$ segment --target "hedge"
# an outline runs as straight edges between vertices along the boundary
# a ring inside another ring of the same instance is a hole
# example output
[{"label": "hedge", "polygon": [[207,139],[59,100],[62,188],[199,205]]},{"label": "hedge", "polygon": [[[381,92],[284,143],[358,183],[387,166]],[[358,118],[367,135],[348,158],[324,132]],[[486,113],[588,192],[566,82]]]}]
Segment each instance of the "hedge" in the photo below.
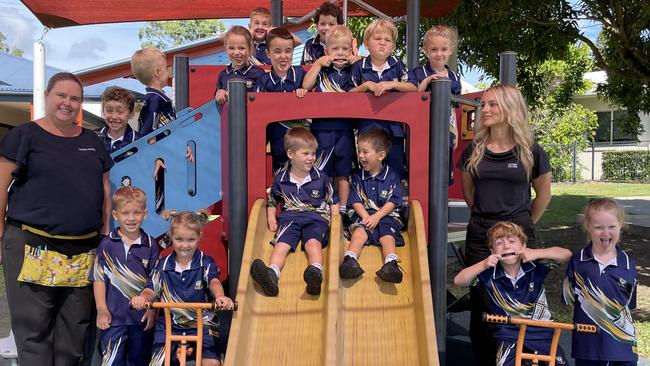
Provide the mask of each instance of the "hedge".
[{"label": "hedge", "polygon": [[613,151],[603,153],[602,166],[605,180],[618,181],[650,181],[650,151]]}]

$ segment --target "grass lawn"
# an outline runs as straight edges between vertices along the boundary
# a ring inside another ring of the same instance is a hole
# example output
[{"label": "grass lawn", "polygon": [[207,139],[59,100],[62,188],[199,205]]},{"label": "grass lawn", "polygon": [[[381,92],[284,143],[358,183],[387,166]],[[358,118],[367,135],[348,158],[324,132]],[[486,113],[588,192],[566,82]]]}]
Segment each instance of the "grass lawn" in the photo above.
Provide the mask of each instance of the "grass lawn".
[{"label": "grass lawn", "polygon": [[[583,248],[586,244],[585,234],[576,223],[576,217],[592,197],[619,197],[650,196],[650,184],[606,183],[582,183],[580,184],[553,184],[552,189],[553,196],[550,204],[536,227],[538,240],[542,246],[563,246],[574,252]],[[638,351],[641,356],[650,357],[650,252],[647,248],[650,244],[650,238],[623,232],[621,241],[623,248],[635,259],[639,281],[637,300],[637,309],[633,313],[638,340]],[[546,283],[546,296],[555,320],[563,322],[571,322],[573,308],[561,304],[562,282],[566,269],[566,264],[550,273]],[[452,280],[458,270],[457,266],[450,266],[448,276]],[[452,292],[456,294],[463,293],[465,289],[453,288]]]}]

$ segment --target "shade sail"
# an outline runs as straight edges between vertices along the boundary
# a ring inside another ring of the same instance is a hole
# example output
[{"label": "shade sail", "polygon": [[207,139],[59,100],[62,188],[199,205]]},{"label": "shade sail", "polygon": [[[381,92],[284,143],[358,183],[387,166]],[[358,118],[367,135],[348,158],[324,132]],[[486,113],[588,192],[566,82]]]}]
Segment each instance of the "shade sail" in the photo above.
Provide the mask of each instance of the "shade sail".
[{"label": "shade sail", "polygon": [[[63,1],[43,0],[20,0],[47,27],[54,28],[78,25],[123,22],[188,19],[208,19],[247,18],[251,10],[257,7],[270,7],[270,0],[161,0],[157,1],[145,0],[67,0]],[[283,0],[283,15],[291,17],[301,17],[320,6],[324,0]],[[421,0],[421,17],[434,17],[446,15],[456,4],[459,0]],[[365,0],[366,3],[390,16],[401,16],[406,14],[407,0]],[[367,11],[349,1],[349,15],[353,16],[368,15]]]}]

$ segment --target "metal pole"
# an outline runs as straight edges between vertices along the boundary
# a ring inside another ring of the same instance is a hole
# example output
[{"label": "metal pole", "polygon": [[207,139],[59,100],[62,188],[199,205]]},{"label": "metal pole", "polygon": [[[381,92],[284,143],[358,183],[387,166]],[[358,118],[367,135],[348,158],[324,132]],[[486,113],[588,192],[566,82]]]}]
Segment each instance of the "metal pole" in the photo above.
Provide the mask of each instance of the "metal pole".
[{"label": "metal pole", "polygon": [[499,78],[501,84],[508,85],[516,86],[516,59],[517,53],[512,51],[505,51],[500,54],[500,74]]},{"label": "metal pole", "polygon": [[179,111],[189,107],[189,57],[185,55],[175,55],[173,61],[173,78],[174,94],[175,108]]},{"label": "metal pole", "polygon": [[343,0],[343,10],[342,8],[343,14],[343,24],[347,26],[348,8],[348,0]]},{"label": "metal pole", "polygon": [[248,205],[247,188],[247,168],[245,163],[247,159],[247,96],[246,81],[242,79],[233,79],[228,82],[228,92],[229,96],[228,107],[228,205],[227,210],[229,218],[229,264],[230,276],[229,283],[230,297],[234,298],[236,294],[247,228]]},{"label": "metal pole", "polygon": [[419,62],[419,50],[418,43],[419,39],[420,13],[420,0],[408,0],[407,7],[407,27],[406,31],[407,45],[406,49],[407,51],[407,66],[409,70],[418,66]]},{"label": "metal pole", "polygon": [[576,184],[577,166],[577,142],[575,141],[573,142],[572,161],[572,183]]},{"label": "metal pole", "polygon": [[436,327],[436,334],[440,365],[445,365],[446,351],[446,274],[447,267],[446,259],[448,220],[449,138],[449,123],[451,103],[451,81],[447,79],[437,79],[430,83],[431,96],[430,107],[429,170],[428,245],[429,270],[431,281],[432,299],[434,299],[434,316]]},{"label": "metal pole", "polygon": [[270,0],[270,9],[272,21],[273,26],[277,27],[281,27],[283,24],[283,0]]},{"label": "metal pole", "polygon": [[33,97],[33,110],[31,118],[33,120],[39,119],[45,116],[45,103],[44,96],[46,79],[45,78],[45,53],[43,44],[40,41],[33,44]]},{"label": "metal pole", "polygon": [[594,173],[595,165],[595,143],[596,142],[592,141],[591,146],[592,150],[591,159],[591,181],[593,181],[595,176],[595,171]]}]

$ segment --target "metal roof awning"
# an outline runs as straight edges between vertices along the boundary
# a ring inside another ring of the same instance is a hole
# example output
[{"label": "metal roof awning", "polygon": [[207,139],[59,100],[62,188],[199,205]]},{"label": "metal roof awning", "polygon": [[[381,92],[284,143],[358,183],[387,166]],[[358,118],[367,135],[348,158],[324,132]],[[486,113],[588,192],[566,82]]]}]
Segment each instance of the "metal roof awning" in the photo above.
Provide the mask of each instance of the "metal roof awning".
[{"label": "metal roof awning", "polygon": [[[24,5],[36,16],[43,25],[52,28],[92,24],[145,21],[189,19],[212,19],[247,18],[251,10],[257,7],[264,7],[269,8],[270,0],[248,0],[226,1],[204,0],[161,0],[152,5],[150,0],[69,0],[63,1],[41,0],[21,0]],[[324,0],[283,0],[283,15],[290,17],[302,17],[320,6]],[[435,17],[445,15],[457,4],[458,0],[420,0],[421,17]],[[396,17],[405,15],[408,0],[365,0],[364,2],[387,15]],[[354,16],[369,15],[368,11],[350,1],[347,15]]]}]

